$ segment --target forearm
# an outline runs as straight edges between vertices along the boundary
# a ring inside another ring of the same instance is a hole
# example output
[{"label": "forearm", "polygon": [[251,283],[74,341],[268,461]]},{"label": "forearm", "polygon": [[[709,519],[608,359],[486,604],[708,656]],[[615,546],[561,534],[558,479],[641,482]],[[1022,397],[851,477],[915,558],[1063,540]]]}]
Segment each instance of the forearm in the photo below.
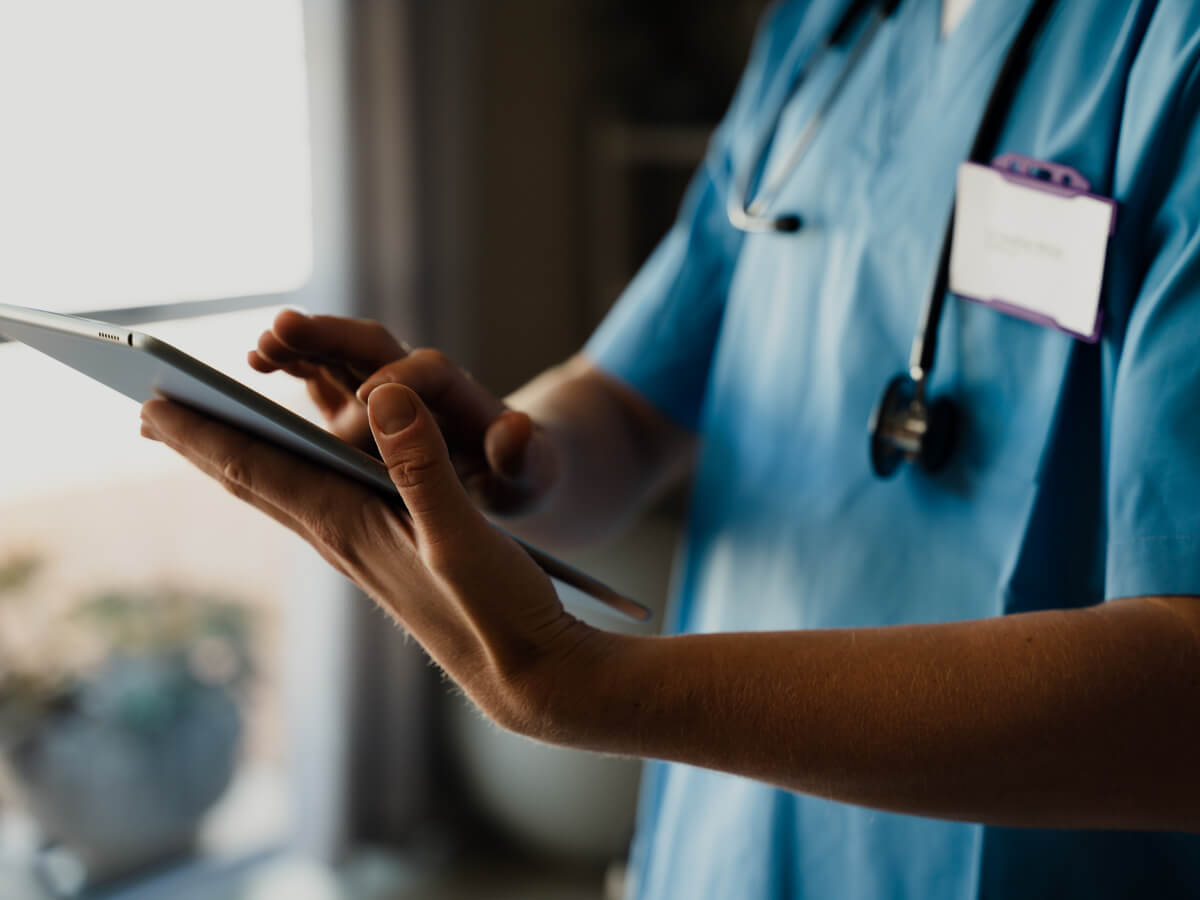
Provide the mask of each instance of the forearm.
[{"label": "forearm", "polygon": [[541,738],[612,753],[661,758],[736,773],[830,799],[918,815],[1017,826],[1200,829],[1200,784],[1195,765],[1200,739],[1200,636],[1167,603],[1135,599],[1078,611],[1049,612],[956,624],[834,631],[697,635],[663,638],[600,636],[600,665],[579,683],[560,681],[545,694]]},{"label": "forearm", "polygon": [[690,460],[691,435],[664,420],[642,400],[597,371],[586,358],[578,356],[550,370],[505,399],[509,406],[527,413],[553,444],[560,465],[559,478],[547,497],[532,513],[501,522],[505,527],[526,540],[552,550],[566,549],[599,540],[620,530],[669,484],[683,475]]}]

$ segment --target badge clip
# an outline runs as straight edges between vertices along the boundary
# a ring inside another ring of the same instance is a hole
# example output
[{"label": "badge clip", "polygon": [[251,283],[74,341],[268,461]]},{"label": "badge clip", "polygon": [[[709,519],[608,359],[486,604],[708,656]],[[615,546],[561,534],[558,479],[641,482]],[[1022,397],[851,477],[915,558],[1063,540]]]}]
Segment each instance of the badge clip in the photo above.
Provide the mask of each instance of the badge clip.
[{"label": "badge clip", "polygon": [[1094,343],[1099,339],[1102,323],[1101,290],[1108,243],[1116,228],[1117,201],[1091,193],[1089,181],[1074,168],[1009,152],[995,158],[991,166],[965,162],[959,168],[949,286],[951,293],[1002,312]]}]

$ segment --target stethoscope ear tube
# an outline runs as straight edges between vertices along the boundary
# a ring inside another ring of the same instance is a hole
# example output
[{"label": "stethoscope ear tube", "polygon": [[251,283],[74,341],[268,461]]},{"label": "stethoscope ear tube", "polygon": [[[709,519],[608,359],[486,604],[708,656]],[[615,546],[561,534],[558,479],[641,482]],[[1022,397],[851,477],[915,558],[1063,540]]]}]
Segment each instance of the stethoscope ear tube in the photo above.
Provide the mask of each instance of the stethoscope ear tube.
[{"label": "stethoscope ear tube", "polygon": [[[795,213],[771,215],[770,207],[821,131],[826,117],[885,21],[895,10],[899,0],[852,0],[827,37],[812,53],[809,59],[790,78],[769,128],[765,130],[750,158],[753,162],[735,176],[727,203],[728,218],[735,227],[747,233],[796,233],[804,227],[803,217]],[[772,172],[759,172],[765,163],[788,101],[796,89],[829,54],[848,44],[849,49],[839,72],[780,164]],[[763,182],[756,198],[750,199],[751,183],[761,174]],[[855,36],[855,29],[864,15],[873,10],[868,22]]]}]

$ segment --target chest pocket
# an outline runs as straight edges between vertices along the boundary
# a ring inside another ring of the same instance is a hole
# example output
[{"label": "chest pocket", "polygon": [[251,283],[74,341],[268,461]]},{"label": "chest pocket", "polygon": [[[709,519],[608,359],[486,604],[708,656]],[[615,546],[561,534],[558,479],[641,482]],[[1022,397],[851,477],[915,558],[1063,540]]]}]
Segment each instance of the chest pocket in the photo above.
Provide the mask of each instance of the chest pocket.
[{"label": "chest pocket", "polygon": [[935,392],[946,391],[954,397],[964,417],[957,453],[967,479],[1032,484],[1042,481],[1053,456],[1068,443],[1080,452],[1092,439],[1086,435],[1098,432],[1099,388],[1099,356],[1096,346],[1078,342],[1064,334],[951,296],[947,300],[943,316]]}]

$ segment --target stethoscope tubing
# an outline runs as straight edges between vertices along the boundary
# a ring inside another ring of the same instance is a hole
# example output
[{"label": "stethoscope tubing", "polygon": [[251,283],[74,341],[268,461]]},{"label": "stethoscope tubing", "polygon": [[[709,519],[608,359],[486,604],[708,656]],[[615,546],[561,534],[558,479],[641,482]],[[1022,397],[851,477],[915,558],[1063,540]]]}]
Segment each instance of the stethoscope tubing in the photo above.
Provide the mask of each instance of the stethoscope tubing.
[{"label": "stethoscope tubing", "polygon": [[[1003,62],[986,105],[969,154],[970,161],[986,164],[998,142],[1030,58],[1036,37],[1040,32],[1055,0],[1034,0],[1034,4],[1025,18]],[[924,395],[924,384],[933,367],[936,356],[938,328],[948,289],[950,261],[954,226],[954,214],[951,210],[942,241],[935,278],[927,296],[910,352],[909,364],[910,376],[918,383],[920,395]]]},{"label": "stethoscope tubing", "polygon": [[[845,86],[886,21],[898,7],[900,0],[852,0],[828,36],[785,83],[770,123],[757,144],[749,166],[732,181],[728,207],[729,221],[737,228],[752,233],[795,232],[804,227],[799,214],[770,215],[769,208],[808,151]],[[953,447],[953,431],[960,417],[951,398],[944,397],[932,403],[927,398],[927,385],[936,357],[939,326],[948,290],[954,222],[953,207],[944,230],[937,267],[924,303],[910,351],[908,371],[890,380],[871,418],[869,429],[872,466],[880,477],[889,477],[902,459],[919,460],[932,472],[942,467]],[[1032,54],[1033,47],[1056,0],[1034,0],[1006,54],[987,101],[967,159],[985,165],[999,141]],[[843,45],[868,9],[872,14],[867,24],[860,29],[836,78],[780,163],[770,173],[762,173],[764,182],[753,201],[749,197],[751,184],[765,165],[783,116],[796,90],[833,49]],[[790,58],[784,71],[795,66]]]},{"label": "stethoscope tubing", "polygon": [[[768,209],[819,134],[826,118],[885,22],[898,6],[898,0],[853,0],[837,21],[829,34],[787,80],[769,126],[763,132],[750,158],[752,162],[735,180],[727,205],[728,218],[735,227],[750,233],[767,233],[799,230],[803,220],[793,215],[775,217],[768,215]],[[761,169],[793,94],[834,50],[846,43],[859,19],[869,10],[873,11],[870,18],[853,42],[834,82],[825,93],[813,114],[806,121],[783,161],[768,174],[753,200],[749,197],[751,183]],[[785,72],[795,64],[790,59],[784,67]],[[791,227],[780,227],[781,222],[792,222]]]}]

